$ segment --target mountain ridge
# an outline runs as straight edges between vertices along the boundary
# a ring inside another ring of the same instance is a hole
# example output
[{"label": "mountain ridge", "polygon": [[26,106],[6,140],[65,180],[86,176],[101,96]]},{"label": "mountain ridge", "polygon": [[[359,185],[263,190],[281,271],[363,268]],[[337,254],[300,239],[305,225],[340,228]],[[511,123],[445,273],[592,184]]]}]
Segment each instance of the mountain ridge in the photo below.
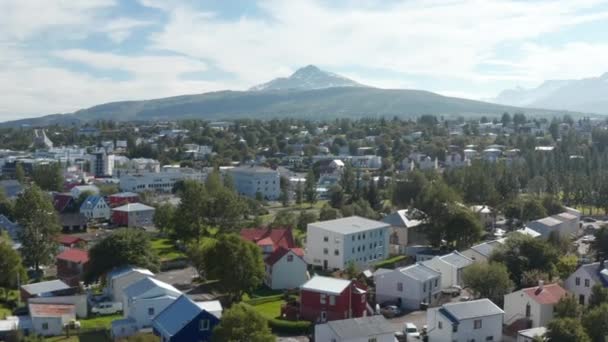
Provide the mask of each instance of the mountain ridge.
[{"label": "mountain ridge", "polygon": [[308,90],[329,88],[336,87],[358,87],[365,86],[340,75],[325,71],[324,71],[313,65],[308,65],[298,69],[289,77],[280,77],[264,83],[256,85],[250,88],[249,91],[287,90]]}]

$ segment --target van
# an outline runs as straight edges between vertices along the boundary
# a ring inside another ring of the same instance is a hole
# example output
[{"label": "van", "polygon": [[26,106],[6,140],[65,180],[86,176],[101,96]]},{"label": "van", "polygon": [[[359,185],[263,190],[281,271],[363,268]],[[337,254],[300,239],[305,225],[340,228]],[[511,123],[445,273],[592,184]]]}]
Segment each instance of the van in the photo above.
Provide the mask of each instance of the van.
[{"label": "van", "polygon": [[110,315],[122,312],[122,303],[118,302],[101,302],[103,303],[99,303],[92,307],[91,311],[93,314],[100,315]]}]

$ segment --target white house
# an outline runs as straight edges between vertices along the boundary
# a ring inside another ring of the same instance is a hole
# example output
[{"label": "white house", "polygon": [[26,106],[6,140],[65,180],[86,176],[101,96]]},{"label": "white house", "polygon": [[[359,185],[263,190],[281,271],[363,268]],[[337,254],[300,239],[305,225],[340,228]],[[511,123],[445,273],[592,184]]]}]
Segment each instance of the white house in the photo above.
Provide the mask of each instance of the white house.
[{"label": "white house", "polygon": [[552,232],[558,233],[561,237],[570,238],[576,235],[580,224],[579,216],[567,211],[559,214],[532,221],[527,224],[527,227],[540,233],[543,239],[547,239]]},{"label": "white house", "polygon": [[377,315],[375,316],[363,317],[332,321],[315,325],[315,341],[340,342],[395,342],[395,327],[387,320],[383,316]]},{"label": "white house", "polygon": [[437,256],[429,260],[423,262],[423,264],[435,270],[441,274],[441,288],[443,289],[455,286],[462,286],[462,273],[465,268],[473,264],[473,260],[456,251],[449,254],[441,256]]},{"label": "white house", "polygon": [[81,205],[80,209],[80,213],[90,220],[95,220],[99,219],[103,220],[107,220],[110,218],[111,210],[110,206],[106,202],[102,196],[98,195],[92,195],[87,197]]},{"label": "white house", "polygon": [[427,311],[427,320],[428,342],[436,342],[450,341],[457,342],[482,341],[502,341],[502,333],[504,312],[496,305],[488,299],[481,299],[468,302],[448,303],[438,308],[432,308]]},{"label": "white house", "polygon": [[248,197],[255,198],[258,193],[265,199],[270,200],[277,200],[280,195],[280,175],[278,171],[269,168],[257,167],[241,167],[230,169],[228,173],[232,176],[235,187],[238,193]]},{"label": "white house", "polygon": [[31,319],[33,333],[44,336],[56,336],[64,334],[64,325],[76,319],[75,311],[75,306],[68,304],[29,304],[28,306]]},{"label": "white house", "polygon": [[536,338],[545,336],[547,330],[546,327],[535,327],[537,328],[532,328],[518,331],[517,338],[516,342],[534,342]]},{"label": "white house", "polygon": [[133,174],[128,174],[124,173],[120,175],[120,190],[125,191],[134,192],[138,193],[148,191],[162,192],[166,193],[171,192],[176,182],[183,180],[194,180],[202,182],[207,178],[205,173],[196,171],[190,168],[164,168],[163,172],[152,172],[146,171]]},{"label": "white house", "polygon": [[73,198],[77,199],[81,196],[80,195],[86,192],[87,192],[94,195],[98,195],[99,193],[99,189],[97,186],[93,185],[77,185],[79,186],[75,186],[70,190],[70,194],[71,194]]},{"label": "white house", "polygon": [[498,240],[494,240],[485,242],[475,245],[464,251],[461,254],[475,262],[487,262],[494,250],[503,244],[504,240],[500,239]]},{"label": "white house", "polygon": [[508,326],[525,323],[530,328],[535,327],[546,326],[553,318],[554,306],[567,292],[559,284],[552,284],[544,285],[541,280],[538,286],[519,290],[511,293],[504,296],[504,303],[505,319],[504,323]]},{"label": "white house", "polygon": [[377,270],[374,274],[374,279],[376,286],[376,301],[380,303],[393,302],[405,309],[418,310],[423,302],[430,305],[435,304],[439,298],[441,290],[441,274],[433,269],[420,263],[393,270],[383,269]]},{"label": "white house", "polygon": [[293,289],[297,288],[303,284],[308,280],[307,271],[307,264],[303,258],[303,251],[299,248],[294,248],[288,249],[279,247],[264,260],[265,264],[266,275],[264,283],[273,290],[286,289]]},{"label": "white house", "polygon": [[123,296],[123,319],[113,321],[111,330],[113,338],[127,336],[141,329],[151,327],[153,319],[168,306],[181,296],[181,292],[171,285],[150,277],[146,277],[134,283],[125,289]]},{"label": "white house", "polygon": [[565,289],[574,295],[581,305],[587,305],[592,292],[592,288],[597,284],[608,288],[608,270],[603,263],[599,262],[594,263],[586,264],[582,265],[565,280],[564,285]]},{"label": "white house", "polygon": [[381,220],[384,222],[390,224],[390,236],[389,240],[391,251],[392,253],[405,254],[408,245],[417,244],[426,244],[427,240],[425,234],[420,229],[425,220],[426,216],[422,211],[415,209],[405,209],[403,210],[399,210],[386,216]]},{"label": "white house", "polygon": [[117,268],[108,273],[106,277],[106,287],[105,292],[112,300],[117,302],[122,301],[124,290],[135,282],[147,277],[154,277],[154,274],[150,271],[146,269],[127,266],[125,267]]},{"label": "white house", "polygon": [[308,224],[307,231],[306,261],[310,264],[323,267],[323,269],[344,269],[351,261],[361,270],[388,257],[389,247],[389,224],[356,216]]}]

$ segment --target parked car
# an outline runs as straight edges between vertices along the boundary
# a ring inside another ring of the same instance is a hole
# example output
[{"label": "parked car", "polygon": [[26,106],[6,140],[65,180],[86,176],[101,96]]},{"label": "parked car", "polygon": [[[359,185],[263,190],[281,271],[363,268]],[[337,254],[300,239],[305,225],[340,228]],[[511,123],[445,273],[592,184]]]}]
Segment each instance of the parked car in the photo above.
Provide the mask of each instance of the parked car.
[{"label": "parked car", "polygon": [[583,219],[583,223],[584,222],[590,223],[597,222],[597,220],[593,218],[589,217],[587,217]]},{"label": "parked car", "polygon": [[93,314],[100,315],[110,315],[122,312],[123,308],[122,307],[122,303],[118,302],[102,302],[92,307],[91,311]]},{"label": "parked car", "polygon": [[584,243],[589,243],[595,240],[595,236],[593,235],[587,235],[583,236],[583,237],[581,241]]},{"label": "parked car", "polygon": [[390,305],[381,309],[381,313],[387,318],[391,318],[397,316],[401,314],[401,309],[395,305]]},{"label": "parked car", "polygon": [[421,339],[420,338],[420,333],[417,328],[415,324],[410,322],[406,322],[404,326],[403,331],[406,337],[406,341],[417,340]]}]

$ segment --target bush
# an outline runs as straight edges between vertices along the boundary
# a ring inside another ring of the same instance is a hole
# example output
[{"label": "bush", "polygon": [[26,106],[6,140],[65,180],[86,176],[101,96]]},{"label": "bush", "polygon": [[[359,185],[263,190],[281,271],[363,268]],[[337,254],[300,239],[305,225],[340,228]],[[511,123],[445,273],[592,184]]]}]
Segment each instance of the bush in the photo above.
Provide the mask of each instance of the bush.
[{"label": "bush", "polygon": [[295,335],[304,335],[309,333],[312,326],[312,323],[308,321],[292,321],[280,319],[269,319],[269,325],[273,331],[273,332],[278,333],[288,334]]},{"label": "bush", "polygon": [[397,264],[406,260],[408,256],[404,255],[400,255],[395,257],[384,260],[375,264],[374,266],[376,269],[383,268],[395,268],[396,264]]}]

